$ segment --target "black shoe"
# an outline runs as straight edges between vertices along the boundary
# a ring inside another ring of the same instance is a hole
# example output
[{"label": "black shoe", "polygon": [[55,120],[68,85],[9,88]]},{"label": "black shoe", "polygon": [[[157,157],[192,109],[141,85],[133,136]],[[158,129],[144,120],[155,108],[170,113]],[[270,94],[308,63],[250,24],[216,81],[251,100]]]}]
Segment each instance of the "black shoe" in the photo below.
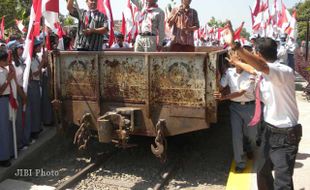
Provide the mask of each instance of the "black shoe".
[{"label": "black shoe", "polygon": [[243,172],[245,168],[243,167],[236,166],[235,169],[235,173],[242,173]]},{"label": "black shoe", "polygon": [[11,162],[8,160],[3,160],[5,161],[0,161],[0,167],[10,167],[11,166]]}]

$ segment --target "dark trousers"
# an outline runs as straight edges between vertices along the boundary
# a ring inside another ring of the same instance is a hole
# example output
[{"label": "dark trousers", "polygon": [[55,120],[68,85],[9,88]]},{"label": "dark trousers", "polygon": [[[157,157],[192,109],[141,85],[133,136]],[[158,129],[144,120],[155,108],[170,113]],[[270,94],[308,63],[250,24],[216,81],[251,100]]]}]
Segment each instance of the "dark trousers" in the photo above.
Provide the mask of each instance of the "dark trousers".
[{"label": "dark trousers", "polygon": [[294,54],[290,53],[288,53],[288,66],[291,67],[295,72],[295,65]]},{"label": "dark trousers", "polygon": [[[278,129],[271,125],[267,123],[263,123],[263,128],[262,143],[260,149],[259,160],[261,161],[257,172],[257,184],[259,190],[292,190],[294,189],[292,177],[293,175],[296,156],[298,151],[298,147],[301,137],[301,125],[297,125],[289,129]],[[274,169],[274,176],[273,178],[272,171]]]},{"label": "dark trousers", "polygon": [[170,49],[171,52],[195,52],[195,47],[191,45],[185,45],[174,43],[172,43]]}]

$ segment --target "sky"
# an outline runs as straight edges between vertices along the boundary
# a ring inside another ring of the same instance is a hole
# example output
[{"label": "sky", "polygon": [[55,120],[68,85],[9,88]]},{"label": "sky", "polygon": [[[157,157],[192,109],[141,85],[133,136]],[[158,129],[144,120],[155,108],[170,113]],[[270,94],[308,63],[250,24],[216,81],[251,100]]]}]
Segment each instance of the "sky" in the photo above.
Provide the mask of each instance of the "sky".
[{"label": "sky", "polygon": [[[203,25],[209,21],[212,16],[213,16],[218,20],[224,21],[228,19],[232,21],[233,26],[236,28],[240,26],[243,21],[245,22],[245,27],[249,32],[251,28],[251,17],[250,13],[249,6],[253,7],[256,0],[192,0],[191,7],[197,10],[200,22],[200,25]],[[113,12],[113,16],[115,20],[121,20],[122,12],[125,8],[127,0],[110,0]],[[66,9],[66,5],[67,5],[65,0],[60,0],[60,12],[65,15],[69,14]],[[283,1],[287,8],[290,8],[302,0],[283,0]],[[76,0],[81,8],[87,9],[86,0]],[[162,8],[166,7],[168,0],[158,0],[158,5]],[[181,0],[176,0],[177,4],[179,5]],[[278,0],[278,4],[280,4],[281,0]],[[273,3],[273,0],[269,1]]]}]

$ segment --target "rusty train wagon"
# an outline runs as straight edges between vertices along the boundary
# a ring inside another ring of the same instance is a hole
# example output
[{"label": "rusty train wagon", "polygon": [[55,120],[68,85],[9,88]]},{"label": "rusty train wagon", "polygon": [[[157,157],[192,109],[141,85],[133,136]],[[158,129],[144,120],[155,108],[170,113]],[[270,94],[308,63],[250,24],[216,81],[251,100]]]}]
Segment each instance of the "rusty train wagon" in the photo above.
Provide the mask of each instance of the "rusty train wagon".
[{"label": "rusty train wagon", "polygon": [[152,151],[158,158],[163,158],[166,145],[165,137],[172,136],[209,128],[210,124],[217,121],[217,105],[212,93],[218,88],[216,78],[217,68],[224,63],[226,51],[204,48],[203,52],[181,53],[164,52],[152,53],[143,53],[110,51],[100,52],[64,52],[52,53],[50,57],[51,61],[52,85],[54,100],[54,108],[59,114],[63,127],[73,124],[80,125],[74,140],[84,146],[88,139],[89,131],[94,130],[98,132],[99,141],[105,143],[113,142],[123,147],[127,146],[128,138],[132,135],[138,135],[155,137],[155,146],[151,146]]}]

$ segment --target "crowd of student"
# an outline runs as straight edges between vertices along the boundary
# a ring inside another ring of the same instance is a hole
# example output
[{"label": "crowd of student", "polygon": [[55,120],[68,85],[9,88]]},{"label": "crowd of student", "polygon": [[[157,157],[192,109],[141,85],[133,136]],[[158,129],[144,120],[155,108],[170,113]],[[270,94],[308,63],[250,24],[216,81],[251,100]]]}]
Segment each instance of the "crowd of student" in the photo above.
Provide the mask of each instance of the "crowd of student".
[{"label": "crowd of student", "polygon": [[[23,51],[23,37],[11,36],[8,43],[1,42],[0,55],[0,108],[1,112],[0,117],[0,166],[7,167],[11,165],[10,159],[14,157],[14,147],[13,136],[16,135],[17,149],[20,151],[25,150],[39,138],[39,135],[42,131],[42,124],[47,125],[53,125],[52,109],[48,84],[47,59],[46,53],[43,51],[42,44],[43,40],[35,39],[33,55],[31,61],[30,75],[27,90],[23,88],[25,66],[25,61],[22,57]],[[13,135],[13,125],[17,131]]]}]

